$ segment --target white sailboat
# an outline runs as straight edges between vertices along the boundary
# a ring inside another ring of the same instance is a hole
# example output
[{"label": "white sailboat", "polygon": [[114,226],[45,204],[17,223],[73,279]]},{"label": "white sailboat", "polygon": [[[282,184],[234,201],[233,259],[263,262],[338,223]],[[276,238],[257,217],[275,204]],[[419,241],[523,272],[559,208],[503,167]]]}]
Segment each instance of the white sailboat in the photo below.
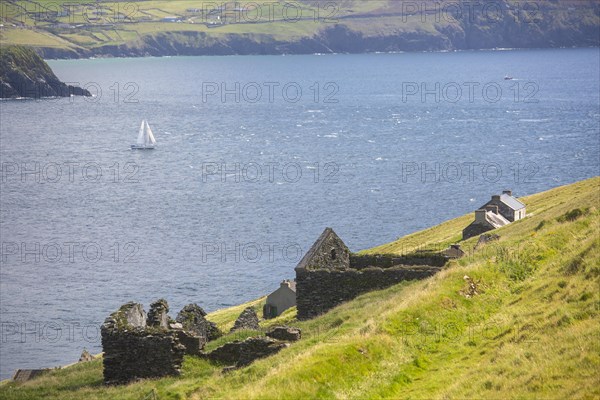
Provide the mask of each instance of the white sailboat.
[{"label": "white sailboat", "polygon": [[140,127],[138,135],[136,144],[131,145],[131,149],[154,149],[156,142],[155,138],[149,125],[146,120],[143,120]]}]

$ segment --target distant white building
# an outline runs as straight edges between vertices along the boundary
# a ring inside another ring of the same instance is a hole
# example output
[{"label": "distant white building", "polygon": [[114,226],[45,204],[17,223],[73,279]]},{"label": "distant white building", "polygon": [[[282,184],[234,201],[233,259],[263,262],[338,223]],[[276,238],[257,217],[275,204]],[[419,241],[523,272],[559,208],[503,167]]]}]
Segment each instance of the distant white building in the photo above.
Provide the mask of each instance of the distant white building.
[{"label": "distant white building", "polygon": [[265,319],[277,317],[286,310],[296,305],[296,282],[291,280],[283,280],[281,283],[279,288],[267,296],[266,303],[263,309],[263,316]]},{"label": "distant white building", "polygon": [[500,195],[493,195],[490,201],[483,205],[480,209],[491,209],[497,207],[497,213],[501,214],[506,219],[511,222],[513,222],[523,218],[526,216],[526,206],[512,195],[512,190],[506,190]]},{"label": "distant white building", "polygon": [[523,218],[526,216],[526,206],[519,200],[512,196],[512,191],[506,190],[500,195],[493,195],[491,200],[475,211],[475,220],[463,230],[463,240],[506,225]]},{"label": "distant white building", "polygon": [[181,17],[173,16],[168,16],[163,18],[159,21],[164,22],[180,22],[182,21]]}]

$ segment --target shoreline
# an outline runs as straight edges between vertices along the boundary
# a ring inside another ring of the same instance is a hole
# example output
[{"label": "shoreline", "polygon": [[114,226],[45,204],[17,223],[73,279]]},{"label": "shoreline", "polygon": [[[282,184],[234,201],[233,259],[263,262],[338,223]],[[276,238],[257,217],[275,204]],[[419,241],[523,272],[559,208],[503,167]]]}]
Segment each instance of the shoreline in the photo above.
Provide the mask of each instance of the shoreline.
[{"label": "shoreline", "polygon": [[[129,59],[158,59],[180,57],[218,57],[267,56],[331,56],[338,55],[342,56],[347,55],[384,55],[407,54],[452,53],[485,52],[537,51],[554,50],[600,49],[600,46],[567,46],[545,47],[516,47],[506,48],[502,47],[486,48],[460,49],[417,50],[389,51],[342,52],[314,52],[274,53],[254,53],[244,54],[240,53],[224,54],[174,54],[152,55],[147,54],[137,55],[133,55],[129,54],[125,55],[101,54],[90,56],[68,57],[57,58],[53,57],[41,57],[46,61],[92,60]],[[39,50],[34,46],[29,46],[34,48],[35,51]]]}]

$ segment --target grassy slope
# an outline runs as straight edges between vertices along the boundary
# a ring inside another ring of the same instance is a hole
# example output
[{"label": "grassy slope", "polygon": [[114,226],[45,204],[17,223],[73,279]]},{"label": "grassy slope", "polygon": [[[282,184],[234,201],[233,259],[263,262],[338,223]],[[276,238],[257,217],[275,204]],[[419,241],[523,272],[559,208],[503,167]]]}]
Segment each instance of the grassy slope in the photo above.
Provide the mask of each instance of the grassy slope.
[{"label": "grassy slope", "polygon": [[[486,246],[458,261],[432,278],[366,294],[310,321],[293,322],[295,310],[291,310],[274,322],[291,322],[303,329],[303,340],[274,356],[227,375],[222,375],[219,368],[194,358],[186,358],[182,377],[145,381],[118,388],[103,388],[100,361],[74,366],[24,384],[7,384],[0,387],[0,399],[141,399],[155,389],[160,399],[201,398],[480,398],[600,398],[599,372],[600,368],[600,274],[599,213],[600,177],[592,179],[524,198],[530,215],[525,219],[498,230],[502,240]],[[453,241],[473,216],[464,216],[382,247],[389,251],[403,250],[407,244],[418,241],[430,246]],[[228,327],[243,305],[209,315],[222,327]],[[465,274],[478,282],[479,294],[469,298],[460,293],[466,289]],[[574,221],[559,221],[558,217],[575,208],[590,210]],[[250,303],[259,308],[263,299]],[[226,336],[219,343],[234,339]]]}]

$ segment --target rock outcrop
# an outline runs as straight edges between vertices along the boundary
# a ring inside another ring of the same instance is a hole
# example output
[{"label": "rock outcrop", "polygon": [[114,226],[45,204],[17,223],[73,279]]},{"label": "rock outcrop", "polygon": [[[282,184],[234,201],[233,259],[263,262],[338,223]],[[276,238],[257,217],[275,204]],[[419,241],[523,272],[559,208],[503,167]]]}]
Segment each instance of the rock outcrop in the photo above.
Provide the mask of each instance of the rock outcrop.
[{"label": "rock outcrop", "polygon": [[65,84],[59,80],[48,65],[33,49],[21,46],[0,46],[0,98],[31,98],[38,99],[48,97],[91,96],[90,92],[84,89],[78,87]]}]

